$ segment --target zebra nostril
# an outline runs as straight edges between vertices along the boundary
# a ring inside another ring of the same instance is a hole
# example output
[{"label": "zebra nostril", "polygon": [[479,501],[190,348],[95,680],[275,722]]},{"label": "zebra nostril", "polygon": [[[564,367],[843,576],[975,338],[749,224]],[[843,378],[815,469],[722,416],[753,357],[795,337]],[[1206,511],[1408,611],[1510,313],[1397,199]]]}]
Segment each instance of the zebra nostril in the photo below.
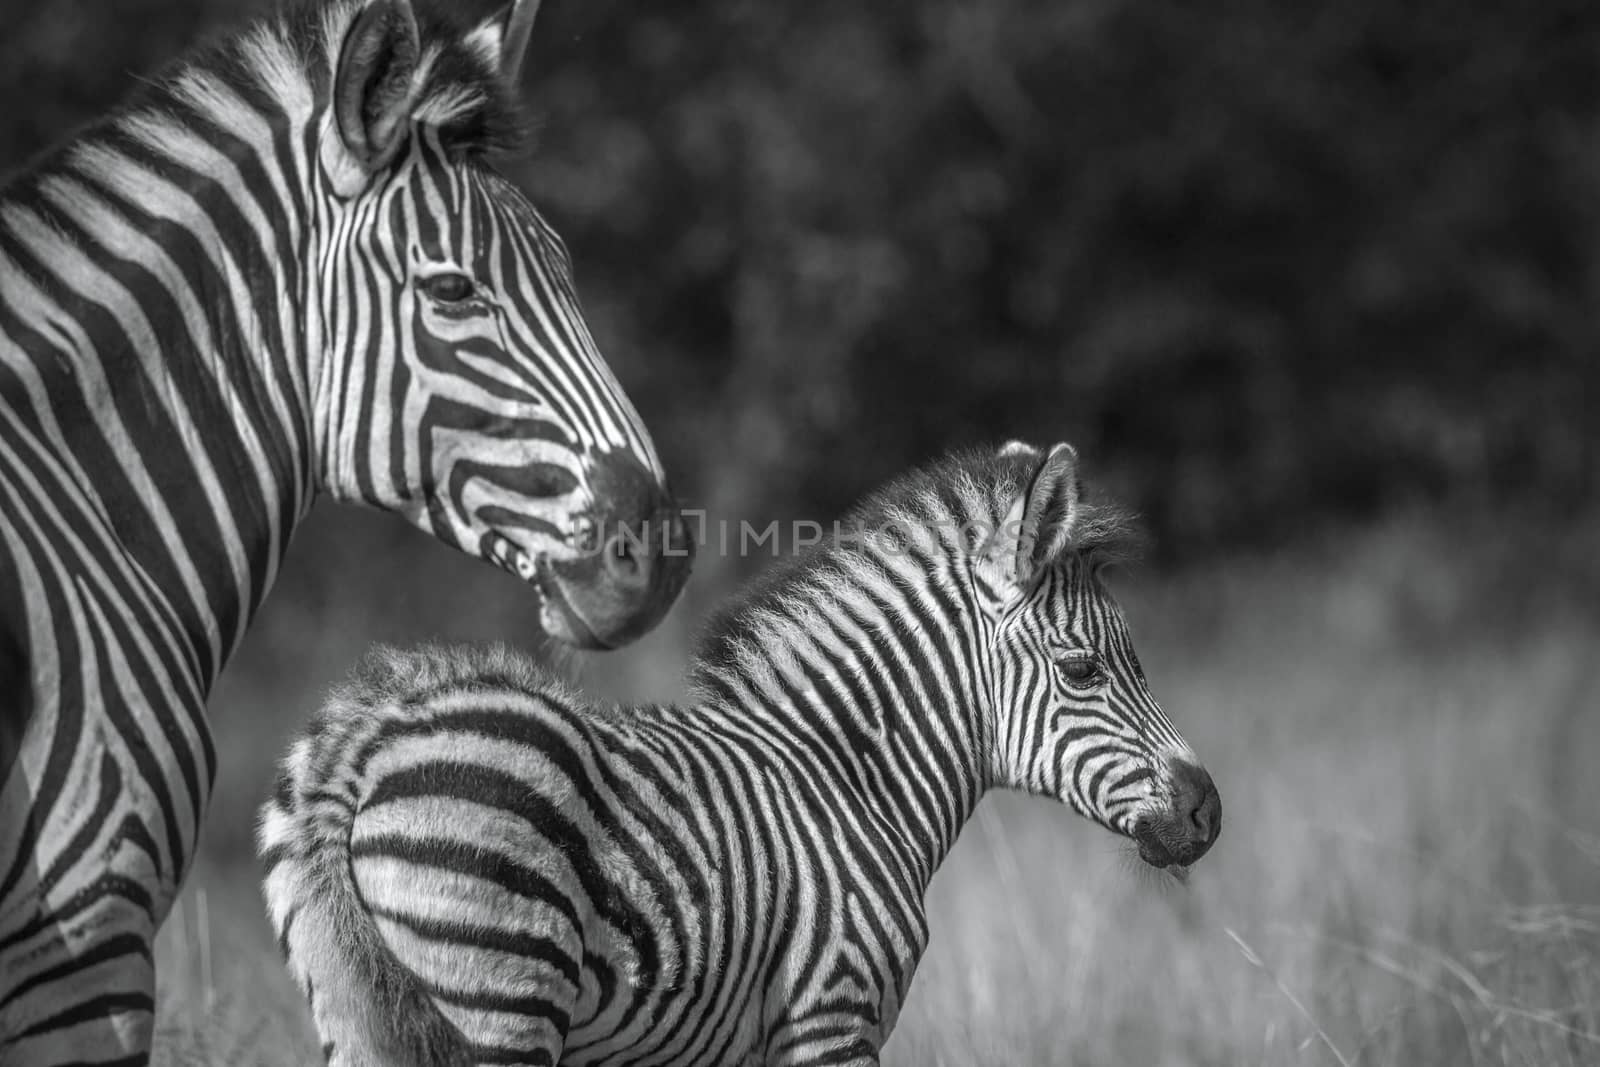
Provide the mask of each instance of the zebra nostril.
[{"label": "zebra nostril", "polygon": [[1197,859],[1212,845],[1219,833],[1221,820],[1220,797],[1211,776],[1203,768],[1183,760],[1174,760],[1171,770],[1174,790],[1174,803],[1171,815],[1174,830],[1181,834],[1193,848],[1193,858]]},{"label": "zebra nostril", "polygon": [[1220,797],[1215,787],[1208,778],[1199,800],[1190,813],[1189,820],[1197,841],[1203,846],[1209,846],[1216,838],[1220,830]]},{"label": "zebra nostril", "polygon": [[637,537],[624,529],[611,539],[602,555],[602,562],[608,576],[617,584],[628,587],[644,585],[649,581],[650,562]]},{"label": "zebra nostril", "polygon": [[1205,840],[1209,838],[1211,821],[1210,812],[1205,798],[1202,798],[1201,802],[1195,805],[1189,816],[1190,825],[1198,839]]},{"label": "zebra nostril", "polygon": [[680,553],[691,551],[693,547],[688,527],[680,514],[675,508],[667,512],[665,519],[667,526],[666,544],[675,552]]}]

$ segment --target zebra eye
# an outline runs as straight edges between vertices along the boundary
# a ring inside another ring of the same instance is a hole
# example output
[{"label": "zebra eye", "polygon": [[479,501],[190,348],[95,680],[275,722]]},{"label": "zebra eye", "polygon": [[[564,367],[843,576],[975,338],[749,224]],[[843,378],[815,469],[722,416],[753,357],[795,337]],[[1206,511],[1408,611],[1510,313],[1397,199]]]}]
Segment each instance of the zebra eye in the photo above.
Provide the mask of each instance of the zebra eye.
[{"label": "zebra eye", "polygon": [[428,296],[439,303],[448,304],[455,304],[466,300],[474,294],[476,288],[472,279],[461,273],[444,273],[423,279],[419,285]]},{"label": "zebra eye", "polygon": [[1063,676],[1073,684],[1084,685],[1097,681],[1100,675],[1100,667],[1098,659],[1092,652],[1076,652],[1064,656],[1057,661],[1057,665]]}]

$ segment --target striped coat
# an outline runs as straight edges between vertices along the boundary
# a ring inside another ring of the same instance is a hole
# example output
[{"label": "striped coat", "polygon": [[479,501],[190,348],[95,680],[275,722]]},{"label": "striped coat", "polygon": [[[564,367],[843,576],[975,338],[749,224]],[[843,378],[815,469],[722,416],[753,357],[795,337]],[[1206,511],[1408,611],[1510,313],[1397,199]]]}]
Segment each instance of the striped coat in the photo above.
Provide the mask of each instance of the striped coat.
[{"label": "striped coat", "polygon": [[504,568],[530,585],[552,637],[586,647],[622,644],[652,626],[673,601],[689,566],[680,526],[650,437],[593,344],[576,301],[565,249],[533,208],[487,161],[516,125],[512,94],[535,3],[522,2],[477,26],[459,26],[401,0],[339,0],[270,17],[179,64],[126,107],[85,131],[0,191],[0,1064],[143,1062],[151,1039],[151,939],[191,862],[217,763],[203,708],[209,689],[270,586],[293,531],[319,493],[394,511],[445,543]]}]

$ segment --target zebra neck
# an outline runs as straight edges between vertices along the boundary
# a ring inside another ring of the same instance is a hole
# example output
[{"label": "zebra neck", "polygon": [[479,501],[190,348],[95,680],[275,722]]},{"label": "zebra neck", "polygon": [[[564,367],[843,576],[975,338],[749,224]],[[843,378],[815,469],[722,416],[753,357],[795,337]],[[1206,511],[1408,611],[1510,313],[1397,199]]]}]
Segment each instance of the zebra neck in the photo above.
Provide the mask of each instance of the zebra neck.
[{"label": "zebra neck", "polygon": [[[735,664],[698,665],[692,681],[706,702],[694,717],[714,723],[742,741],[754,738],[839,811],[859,820],[925,889],[987,787],[989,733],[971,673],[956,666],[973,661],[958,627],[928,618],[914,631],[892,614],[863,615],[859,602],[847,604],[815,589],[817,615],[799,610],[758,617],[743,636],[744,652]],[[799,623],[827,618],[849,622],[832,627]]]},{"label": "zebra neck", "polygon": [[35,457],[28,463],[70,499],[87,543],[102,545],[163,600],[158,622],[184,634],[203,684],[213,680],[269,586],[293,528],[309,507],[312,464],[303,344],[301,264],[308,260],[303,211],[284,163],[299,151],[288,128],[237,102],[229,123],[168,109],[134,110],[87,134],[0,195],[0,418],[29,437]]}]

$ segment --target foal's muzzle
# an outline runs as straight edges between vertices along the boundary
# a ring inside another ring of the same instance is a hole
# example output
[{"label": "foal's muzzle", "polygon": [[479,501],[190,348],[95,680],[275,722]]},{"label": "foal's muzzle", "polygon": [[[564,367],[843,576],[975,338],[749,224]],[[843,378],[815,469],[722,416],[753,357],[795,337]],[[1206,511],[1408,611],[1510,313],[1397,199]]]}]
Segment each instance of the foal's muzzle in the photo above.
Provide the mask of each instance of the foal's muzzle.
[{"label": "foal's muzzle", "polygon": [[1169,763],[1170,803],[1166,809],[1147,812],[1137,820],[1133,833],[1141,857],[1145,862],[1162,869],[1174,866],[1187,867],[1205,855],[1219,835],[1221,823],[1220,797],[1211,777],[1202,767],[1174,757]]}]

